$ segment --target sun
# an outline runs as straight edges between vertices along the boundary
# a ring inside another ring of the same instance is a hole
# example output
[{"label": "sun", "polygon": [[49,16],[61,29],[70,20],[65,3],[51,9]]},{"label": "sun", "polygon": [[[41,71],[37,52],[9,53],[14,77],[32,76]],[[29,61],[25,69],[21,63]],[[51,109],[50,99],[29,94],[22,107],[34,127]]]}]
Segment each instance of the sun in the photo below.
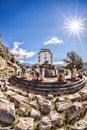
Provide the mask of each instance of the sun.
[{"label": "sun", "polygon": [[70,18],[70,19],[66,17],[65,20],[65,27],[63,28],[65,28],[68,33],[69,31],[69,37],[72,35],[76,35],[79,39],[80,40],[81,40],[80,35],[83,31],[84,30],[86,30],[84,21],[86,20],[80,17],[76,18],[76,17],[74,18]]}]

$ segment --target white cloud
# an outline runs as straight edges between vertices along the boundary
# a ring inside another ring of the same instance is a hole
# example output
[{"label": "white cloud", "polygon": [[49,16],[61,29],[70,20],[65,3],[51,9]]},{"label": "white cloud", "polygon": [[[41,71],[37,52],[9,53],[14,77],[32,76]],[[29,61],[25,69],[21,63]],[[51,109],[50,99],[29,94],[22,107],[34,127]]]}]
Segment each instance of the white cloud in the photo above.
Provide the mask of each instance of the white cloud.
[{"label": "white cloud", "polygon": [[56,38],[58,37],[52,37],[52,38],[45,42],[44,41],[44,45],[54,44],[57,45],[55,44],[59,44],[63,43],[63,40],[61,39]]},{"label": "white cloud", "polygon": [[12,43],[14,44],[13,50],[12,48],[10,51],[17,59],[26,59],[32,57],[37,53],[32,51],[30,52],[29,52],[21,48],[19,48],[19,44],[20,45],[24,43],[16,42]]},{"label": "white cloud", "polygon": [[64,62],[62,61],[57,61],[59,62],[54,62],[54,65],[58,65],[56,64],[60,65],[64,65]]},{"label": "white cloud", "polygon": [[24,63],[26,61],[22,60],[19,60],[20,63]]},{"label": "white cloud", "polygon": [[19,59],[18,61],[23,64],[31,65],[36,64],[34,62],[26,60]]},{"label": "white cloud", "polygon": [[15,50],[18,49],[19,45],[22,45],[24,43],[20,42],[14,42],[13,45],[14,43],[14,48]]}]

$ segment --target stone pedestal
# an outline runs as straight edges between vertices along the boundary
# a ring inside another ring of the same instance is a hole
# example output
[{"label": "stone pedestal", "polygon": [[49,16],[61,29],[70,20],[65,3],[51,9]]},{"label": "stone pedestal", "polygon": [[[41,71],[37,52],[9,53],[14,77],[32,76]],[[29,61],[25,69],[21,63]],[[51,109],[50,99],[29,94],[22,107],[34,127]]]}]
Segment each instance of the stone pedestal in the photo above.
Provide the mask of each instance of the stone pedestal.
[{"label": "stone pedestal", "polygon": [[63,70],[59,70],[57,73],[57,77],[58,81],[64,82],[65,80],[65,75]]},{"label": "stone pedestal", "polygon": [[45,74],[45,68],[42,68],[42,80],[44,80]]}]

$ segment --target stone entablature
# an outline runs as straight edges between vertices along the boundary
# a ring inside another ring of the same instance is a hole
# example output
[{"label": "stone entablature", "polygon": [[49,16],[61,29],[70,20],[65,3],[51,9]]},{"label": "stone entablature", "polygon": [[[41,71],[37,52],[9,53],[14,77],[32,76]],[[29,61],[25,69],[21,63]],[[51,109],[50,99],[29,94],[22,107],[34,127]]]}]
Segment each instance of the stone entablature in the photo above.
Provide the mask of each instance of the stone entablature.
[{"label": "stone entablature", "polygon": [[50,56],[50,64],[53,64],[53,55],[50,49],[46,49],[42,48],[38,54],[38,64],[42,63],[41,62],[41,54],[44,54],[44,63],[46,63],[47,59],[47,54],[51,55]]}]

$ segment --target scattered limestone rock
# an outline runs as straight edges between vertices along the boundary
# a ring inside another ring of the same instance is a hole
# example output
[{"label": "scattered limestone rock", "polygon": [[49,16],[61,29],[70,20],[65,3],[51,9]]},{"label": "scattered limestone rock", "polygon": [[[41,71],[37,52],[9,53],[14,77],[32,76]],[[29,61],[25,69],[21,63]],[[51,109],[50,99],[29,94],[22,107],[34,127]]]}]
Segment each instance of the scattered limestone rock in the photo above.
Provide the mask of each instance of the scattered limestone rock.
[{"label": "scattered limestone rock", "polygon": [[35,119],[39,119],[41,115],[40,111],[36,110],[32,108],[30,112],[30,117],[34,118]]},{"label": "scattered limestone rock", "polygon": [[36,95],[32,98],[36,99],[39,98],[40,99],[44,98],[40,95]]},{"label": "scattered limestone rock", "polygon": [[45,114],[49,113],[51,111],[52,107],[52,102],[48,100],[42,99],[38,99],[38,101],[37,101],[40,107],[40,111]]},{"label": "scattered limestone rock", "polygon": [[7,85],[6,83],[6,87],[8,90],[12,90],[13,89],[11,85],[10,84],[9,82]]},{"label": "scattered limestone rock", "polygon": [[65,100],[67,101],[56,102],[56,108],[58,112],[61,112],[66,110],[70,108],[72,104],[73,103],[69,100]]},{"label": "scattered limestone rock", "polygon": [[47,100],[53,100],[53,95],[49,94],[48,93]]},{"label": "scattered limestone rock", "polygon": [[67,130],[63,128],[58,128],[60,129],[55,129],[58,130]]},{"label": "scattered limestone rock", "polygon": [[85,111],[87,108],[87,101],[83,101],[85,102],[82,102],[83,108]]},{"label": "scattered limestone rock", "polygon": [[2,127],[4,128],[0,127],[0,130],[12,130],[14,129],[10,129],[7,127]]},{"label": "scattered limestone rock", "polygon": [[10,123],[14,122],[15,118],[15,107],[13,103],[9,102],[6,100],[0,100],[0,121],[7,122],[5,123]]},{"label": "scattered limestone rock", "polygon": [[83,90],[79,92],[81,96],[82,101],[83,100],[86,100],[87,98],[87,90]]},{"label": "scattered limestone rock", "polygon": [[45,117],[43,117],[42,120],[39,125],[39,129],[42,130],[50,130],[52,126],[51,121],[47,116]]},{"label": "scattered limestone rock", "polygon": [[60,123],[61,118],[60,114],[59,114],[55,111],[50,111],[50,116],[52,124],[55,125]]},{"label": "scattered limestone rock", "polygon": [[27,104],[28,104],[28,98],[18,94],[17,94],[13,96],[12,95],[12,100],[15,104],[15,105],[17,108],[21,106],[22,105],[23,106]]},{"label": "scattered limestone rock", "polygon": [[28,94],[29,100],[31,101],[33,99],[34,95],[35,94],[29,93]]},{"label": "scattered limestone rock", "polygon": [[19,123],[15,126],[14,130],[33,130],[34,124],[34,119],[29,117],[24,117],[26,118],[21,118],[19,119]]},{"label": "scattered limestone rock", "polygon": [[68,98],[72,101],[80,101],[81,99],[81,95],[79,93],[75,93],[75,94],[68,95]]},{"label": "scattered limestone rock", "polygon": [[2,92],[0,92],[0,100],[5,99],[6,99],[6,98]]},{"label": "scattered limestone rock", "polygon": [[20,115],[24,115],[25,111],[26,111],[24,107],[19,107],[21,108],[18,108],[16,113]]},{"label": "scattered limestone rock", "polygon": [[38,110],[39,110],[39,107],[40,109],[38,102],[37,104],[37,100],[34,100],[29,103],[31,106],[32,107],[33,107]]},{"label": "scattered limestone rock", "polygon": [[11,90],[7,90],[5,93],[6,96],[10,98],[12,96],[16,95],[16,93],[15,92]]},{"label": "scattered limestone rock", "polygon": [[73,119],[74,118],[75,118],[82,112],[83,108],[82,104],[78,102],[74,102],[71,107],[66,110],[65,116],[67,121],[69,121]]},{"label": "scattered limestone rock", "polygon": [[[58,96],[59,103],[60,102],[66,101],[65,97],[63,96]],[[66,98],[68,98],[67,95]]]},{"label": "scattered limestone rock", "polygon": [[83,120],[78,121],[75,125],[71,127],[71,130],[86,130],[87,128],[87,119],[83,119]]}]

